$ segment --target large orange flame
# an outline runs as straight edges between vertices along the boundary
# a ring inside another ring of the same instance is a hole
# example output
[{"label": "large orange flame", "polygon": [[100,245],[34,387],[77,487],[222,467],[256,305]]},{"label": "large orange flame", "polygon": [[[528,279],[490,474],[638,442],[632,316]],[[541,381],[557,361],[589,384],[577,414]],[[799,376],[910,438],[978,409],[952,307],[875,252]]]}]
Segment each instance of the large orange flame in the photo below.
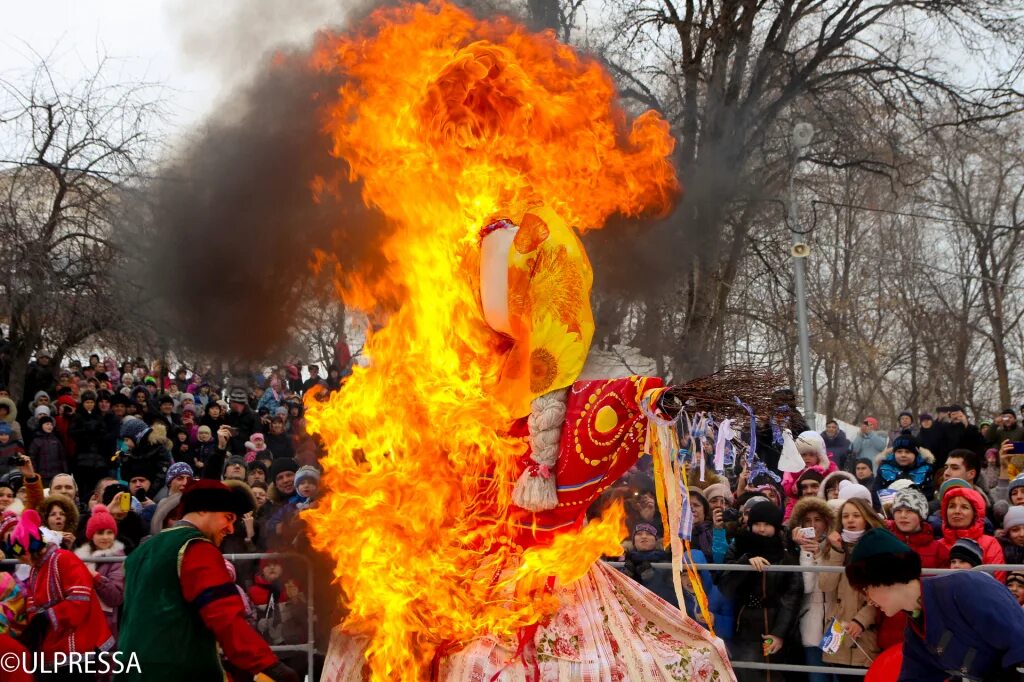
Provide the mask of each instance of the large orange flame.
[{"label": "large orange flame", "polygon": [[524,442],[507,436],[510,415],[490,396],[509,342],[485,325],[478,296],[479,229],[495,216],[518,220],[529,206],[546,203],[580,231],[601,226],[609,215],[666,212],[679,188],[669,158],[673,144],[666,122],[650,112],[627,124],[611,79],[595,60],[583,57],[548,34],[532,34],[509,19],[480,20],[450,5],[436,2],[377,11],[350,33],[320,35],[311,66],[340,74],[347,84],[324,104],[325,124],[337,155],[364,184],[364,200],[384,213],[396,228],[384,247],[388,274],[369,283],[351,271],[340,276],[338,288],[348,306],[370,311],[386,303],[390,312],[385,325],[366,339],[370,368],[356,368],[344,389],[323,403],[309,401],[308,424],[327,444],[324,482],[329,491],[307,517],[314,546],[333,555],[349,612],[346,631],[367,637],[370,672],[376,680],[422,680],[439,643],[463,643],[486,632],[505,636],[550,614],[558,606],[533,587],[549,576],[572,581],[621,538],[621,510],[548,548],[535,548],[522,555],[507,542],[506,513]]}]

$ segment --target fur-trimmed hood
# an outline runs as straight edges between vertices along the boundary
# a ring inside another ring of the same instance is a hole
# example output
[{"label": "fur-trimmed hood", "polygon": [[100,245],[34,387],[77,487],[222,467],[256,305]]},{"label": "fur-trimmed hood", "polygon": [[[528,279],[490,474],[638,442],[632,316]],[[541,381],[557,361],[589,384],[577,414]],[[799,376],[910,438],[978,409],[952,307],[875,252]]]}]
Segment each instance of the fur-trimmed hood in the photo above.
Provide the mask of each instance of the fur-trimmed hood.
[{"label": "fur-trimmed hood", "polygon": [[[934,465],[935,461],[935,456],[929,449],[922,447],[918,447],[918,458],[915,464],[909,465],[912,467],[919,466],[922,464]],[[875,456],[875,470],[891,456],[893,457],[893,462],[895,465],[894,452],[890,447]]]},{"label": "fur-trimmed hood", "polygon": [[851,473],[841,470],[837,470],[827,475],[823,480],[819,489],[818,497],[822,499],[826,499],[826,491],[829,487],[830,483],[834,481],[835,486],[839,486],[839,480],[843,479],[848,480],[852,483],[857,483],[856,477]]},{"label": "fur-trimmed hood", "polygon": [[66,516],[65,528],[63,532],[75,533],[78,528],[80,514],[75,504],[63,495],[52,494],[45,498],[38,510],[44,524],[46,524],[48,515],[54,505],[59,506]]},{"label": "fur-trimmed hood", "polygon": [[819,466],[826,471],[830,468],[831,462],[828,457],[826,446],[824,440],[819,433],[809,430],[801,433],[794,438],[795,445],[800,454],[813,453],[817,454]]},{"label": "fur-trimmed hood", "polygon": [[5,405],[8,409],[8,415],[3,419],[9,424],[13,424],[16,420],[18,412],[17,406],[13,400],[6,396],[0,396],[0,405]]},{"label": "fur-trimmed hood", "polygon": [[688,483],[691,488],[697,488],[702,491],[707,489],[711,485],[719,483],[729,486],[729,482],[727,478],[711,471],[706,471],[704,482],[699,480],[699,474],[696,476],[688,476]]},{"label": "fur-trimmed hood", "polygon": [[788,520],[787,525],[790,531],[801,526],[801,520],[808,512],[815,511],[821,514],[829,523],[829,529],[834,525],[835,515],[835,511],[829,506],[825,500],[817,496],[806,496],[799,499],[796,503]]},{"label": "fur-trimmed hood", "polygon": [[75,549],[74,553],[85,562],[89,562],[92,559],[106,557],[125,556],[125,548],[122,542],[115,539],[114,543],[111,548],[104,550],[93,549],[92,544],[88,542]]}]

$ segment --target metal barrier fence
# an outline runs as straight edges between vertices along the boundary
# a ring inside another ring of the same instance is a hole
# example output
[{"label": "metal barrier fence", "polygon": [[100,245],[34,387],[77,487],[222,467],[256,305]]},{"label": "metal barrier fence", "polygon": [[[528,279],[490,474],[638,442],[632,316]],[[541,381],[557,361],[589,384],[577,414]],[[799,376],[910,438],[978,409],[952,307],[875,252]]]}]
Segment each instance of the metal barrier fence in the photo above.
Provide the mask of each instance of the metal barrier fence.
[{"label": "metal barrier fence", "polygon": [[[306,555],[296,553],[269,552],[271,553],[249,553],[223,554],[224,558],[234,563],[241,561],[258,561],[264,559],[285,559],[290,560],[299,559],[305,564],[307,583],[306,644],[299,644],[271,645],[270,649],[276,653],[305,652],[307,661],[307,680],[313,681],[315,673],[314,610],[314,581],[312,561]],[[123,556],[101,557],[90,558],[87,563],[123,563],[127,557]],[[0,566],[17,566],[21,562],[10,559],[4,559],[0,561]]]},{"label": "metal barrier fence", "polygon": [[[314,581],[312,561],[302,553],[252,553],[224,554],[224,558],[234,563],[241,561],[256,561],[264,559],[299,559],[306,565],[307,589],[307,640],[306,644],[276,645],[270,646],[271,650],[280,653],[304,651],[307,658],[307,679],[313,681],[315,672],[314,613]],[[783,672],[817,673],[863,677],[867,672],[867,668],[816,666],[732,660],[733,668]],[[842,573],[845,569],[841,566],[770,565],[765,567],[764,572],[827,573]],[[961,570],[970,570],[980,572],[994,572],[1024,570],[1024,565],[999,564],[978,566],[970,569],[923,569],[925,575],[936,575],[952,573]],[[694,563],[697,570],[758,572],[753,566],[738,564]],[[127,557],[91,557],[88,563],[123,563]],[[660,571],[672,571],[672,563],[655,562],[650,567]],[[0,566],[18,566],[18,560],[2,559]],[[611,566],[621,570],[625,562],[606,562]]]},{"label": "metal barrier fence", "polygon": [[[858,667],[841,667],[804,665],[730,660],[734,668],[743,669],[784,672],[815,673],[863,677],[869,670]],[[841,573],[846,570],[843,566],[770,565],[765,567],[764,572],[816,573]],[[1000,564],[991,564],[974,567],[970,569],[923,569],[922,573],[926,575],[941,575],[966,570],[988,573],[1019,570],[1024,570],[1024,565]],[[700,570],[721,571],[758,572],[756,568],[748,564],[693,563],[694,568]],[[656,571],[672,571],[672,563],[655,562],[650,564]],[[624,562],[611,561],[606,563],[620,570],[624,567]]]}]

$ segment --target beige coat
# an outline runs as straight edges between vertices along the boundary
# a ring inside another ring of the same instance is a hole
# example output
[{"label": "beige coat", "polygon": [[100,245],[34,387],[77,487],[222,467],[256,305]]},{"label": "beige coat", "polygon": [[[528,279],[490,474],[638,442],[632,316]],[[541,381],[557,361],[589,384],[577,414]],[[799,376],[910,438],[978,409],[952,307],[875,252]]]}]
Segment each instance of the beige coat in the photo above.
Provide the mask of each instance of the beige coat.
[{"label": "beige coat", "polygon": [[[823,659],[826,663],[866,667],[870,665],[869,656],[873,658],[879,651],[877,643],[877,628],[878,612],[876,607],[869,605],[865,596],[850,585],[844,573],[822,573],[819,579],[819,585],[822,590],[833,595],[828,621],[833,617],[844,623],[855,620],[863,626],[864,631],[854,643],[848,636],[844,638],[839,650],[834,654],[824,654]],[[846,545],[845,552],[837,551],[826,542],[821,565],[832,566],[843,566],[852,546]],[[868,657],[858,648],[857,644],[867,652]]]}]

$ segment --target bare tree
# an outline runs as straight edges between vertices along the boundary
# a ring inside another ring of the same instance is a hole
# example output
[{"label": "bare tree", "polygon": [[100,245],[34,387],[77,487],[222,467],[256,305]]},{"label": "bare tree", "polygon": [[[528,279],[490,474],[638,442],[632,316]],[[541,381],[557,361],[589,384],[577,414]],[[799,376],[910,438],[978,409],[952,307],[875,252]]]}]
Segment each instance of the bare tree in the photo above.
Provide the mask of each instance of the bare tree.
[{"label": "bare tree", "polygon": [[1007,345],[1021,324],[1024,308],[1020,303],[1020,287],[1024,282],[1020,276],[1019,253],[1024,241],[1024,151],[1019,127],[1005,126],[998,130],[938,132],[934,137],[938,147],[934,204],[960,221],[954,229],[963,231],[965,239],[960,239],[958,245],[968,256],[968,264],[976,276],[983,323],[974,329],[986,338],[991,347],[992,365],[998,384],[998,396],[1001,407],[1011,406],[1011,384]]},{"label": "bare tree", "polygon": [[138,179],[142,164],[155,149],[150,127],[160,108],[148,85],[106,82],[107,63],[103,61],[91,76],[69,87],[61,87],[45,61],[24,81],[0,80],[0,240],[5,244],[0,259],[0,302],[9,319],[12,372],[7,386],[13,395],[20,398],[25,368],[33,354],[46,346],[58,361],[65,350],[122,321],[124,314],[114,293],[113,275],[128,256],[111,239],[116,210],[128,185]]},{"label": "bare tree", "polygon": [[983,38],[997,43],[1015,39],[1021,31],[1014,12],[1002,3],[971,0],[845,0],[841,1],[783,0],[772,3],[749,1],[606,0],[608,22],[592,31],[624,94],[641,106],[657,108],[666,115],[678,137],[678,159],[686,195],[669,228],[653,231],[651,241],[637,240],[639,248],[665,254],[661,273],[686,273],[668,286],[662,277],[645,277],[652,286],[670,290],[687,313],[668,344],[676,377],[707,371],[719,360],[715,343],[728,316],[728,302],[761,215],[783,184],[789,167],[788,130],[794,116],[806,117],[821,129],[811,160],[822,166],[859,169],[898,177],[899,159],[875,154],[877,146],[865,148],[848,129],[850,120],[872,125],[875,135],[898,135],[903,122],[916,129],[924,109],[938,100],[946,103],[947,123],[1002,115],[1017,101],[1001,79],[990,89],[969,91],[944,74],[942,63],[915,34],[914,26],[926,21],[974,48]]}]

